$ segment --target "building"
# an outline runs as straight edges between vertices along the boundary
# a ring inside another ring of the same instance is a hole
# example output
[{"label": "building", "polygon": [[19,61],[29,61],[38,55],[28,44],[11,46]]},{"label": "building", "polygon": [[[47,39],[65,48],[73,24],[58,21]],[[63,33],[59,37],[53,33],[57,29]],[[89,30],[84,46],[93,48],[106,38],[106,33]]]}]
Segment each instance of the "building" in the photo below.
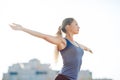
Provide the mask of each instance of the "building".
[{"label": "building", "polygon": [[102,79],[92,79],[95,80],[113,80],[111,79],[104,78]]},{"label": "building", "polygon": [[92,73],[88,70],[82,70],[79,72],[78,79],[79,80],[92,80]]},{"label": "building", "polygon": [[[9,67],[8,72],[9,73],[4,73],[3,76],[3,80],[54,80],[54,79],[58,73],[58,71],[53,70],[50,68],[48,67],[51,65],[47,64],[41,64],[39,60],[35,59],[30,60],[28,63],[23,63],[13,64],[13,65]],[[81,70],[83,71],[80,71],[78,78],[78,80],[92,80],[92,73],[90,71],[86,70]]]},{"label": "building", "polygon": [[57,73],[57,71],[53,71],[53,70],[49,68],[49,64],[40,64],[40,61],[36,59],[33,59],[31,60],[27,63],[21,63],[15,64],[9,67],[8,73],[3,74],[3,80],[54,80],[55,77]]}]

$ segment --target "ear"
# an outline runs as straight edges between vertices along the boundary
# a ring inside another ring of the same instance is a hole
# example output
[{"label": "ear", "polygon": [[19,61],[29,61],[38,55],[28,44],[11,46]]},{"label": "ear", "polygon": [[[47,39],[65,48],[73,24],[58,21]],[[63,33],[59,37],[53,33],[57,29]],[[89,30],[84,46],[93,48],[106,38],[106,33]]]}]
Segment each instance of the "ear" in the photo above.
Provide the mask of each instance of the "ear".
[{"label": "ear", "polygon": [[66,25],[65,29],[68,31],[69,30],[69,26],[71,25]]}]

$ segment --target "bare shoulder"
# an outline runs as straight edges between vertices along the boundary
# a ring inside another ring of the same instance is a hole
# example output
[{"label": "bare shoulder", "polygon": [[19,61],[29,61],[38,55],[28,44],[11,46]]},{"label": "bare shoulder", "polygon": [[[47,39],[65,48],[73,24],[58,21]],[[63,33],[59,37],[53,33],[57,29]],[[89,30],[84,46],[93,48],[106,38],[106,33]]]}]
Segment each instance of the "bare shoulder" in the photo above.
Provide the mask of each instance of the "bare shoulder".
[{"label": "bare shoulder", "polygon": [[58,50],[61,50],[65,48],[66,46],[66,40],[64,38],[60,37],[59,38],[61,41],[59,45],[58,46]]}]

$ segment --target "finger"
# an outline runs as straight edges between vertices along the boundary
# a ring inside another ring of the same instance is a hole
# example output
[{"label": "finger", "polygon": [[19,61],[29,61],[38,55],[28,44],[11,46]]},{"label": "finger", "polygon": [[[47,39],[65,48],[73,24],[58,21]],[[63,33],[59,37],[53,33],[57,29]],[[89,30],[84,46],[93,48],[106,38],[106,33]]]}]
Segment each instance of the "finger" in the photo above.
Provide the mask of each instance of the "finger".
[{"label": "finger", "polygon": [[15,26],[19,24],[13,23],[11,24]]},{"label": "finger", "polygon": [[14,26],[22,26],[19,24],[13,23]]},{"label": "finger", "polygon": [[93,53],[92,50],[89,50],[90,53]]},{"label": "finger", "polygon": [[16,23],[11,23],[14,25],[16,25]]},{"label": "finger", "polygon": [[13,27],[11,26],[13,25],[9,24],[10,27]]},{"label": "finger", "polygon": [[89,52],[94,53],[92,51]]},{"label": "finger", "polygon": [[15,26],[21,26],[19,24],[13,23],[11,24]]}]

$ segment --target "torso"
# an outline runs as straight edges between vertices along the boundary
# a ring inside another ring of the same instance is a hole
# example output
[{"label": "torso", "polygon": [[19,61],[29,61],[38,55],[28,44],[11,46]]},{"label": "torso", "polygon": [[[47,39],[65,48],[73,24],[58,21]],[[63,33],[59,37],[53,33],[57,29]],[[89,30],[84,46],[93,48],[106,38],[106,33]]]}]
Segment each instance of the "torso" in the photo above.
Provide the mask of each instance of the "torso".
[{"label": "torso", "polygon": [[82,57],[84,52],[82,48],[79,48],[81,47],[77,45],[77,46],[73,44],[67,39],[65,39],[66,43],[66,46],[64,46],[64,49],[60,50],[63,60],[63,67],[60,73],[61,74],[68,76],[69,79],[72,80],[76,80],[77,79],[77,75],[80,69],[82,62]]}]

